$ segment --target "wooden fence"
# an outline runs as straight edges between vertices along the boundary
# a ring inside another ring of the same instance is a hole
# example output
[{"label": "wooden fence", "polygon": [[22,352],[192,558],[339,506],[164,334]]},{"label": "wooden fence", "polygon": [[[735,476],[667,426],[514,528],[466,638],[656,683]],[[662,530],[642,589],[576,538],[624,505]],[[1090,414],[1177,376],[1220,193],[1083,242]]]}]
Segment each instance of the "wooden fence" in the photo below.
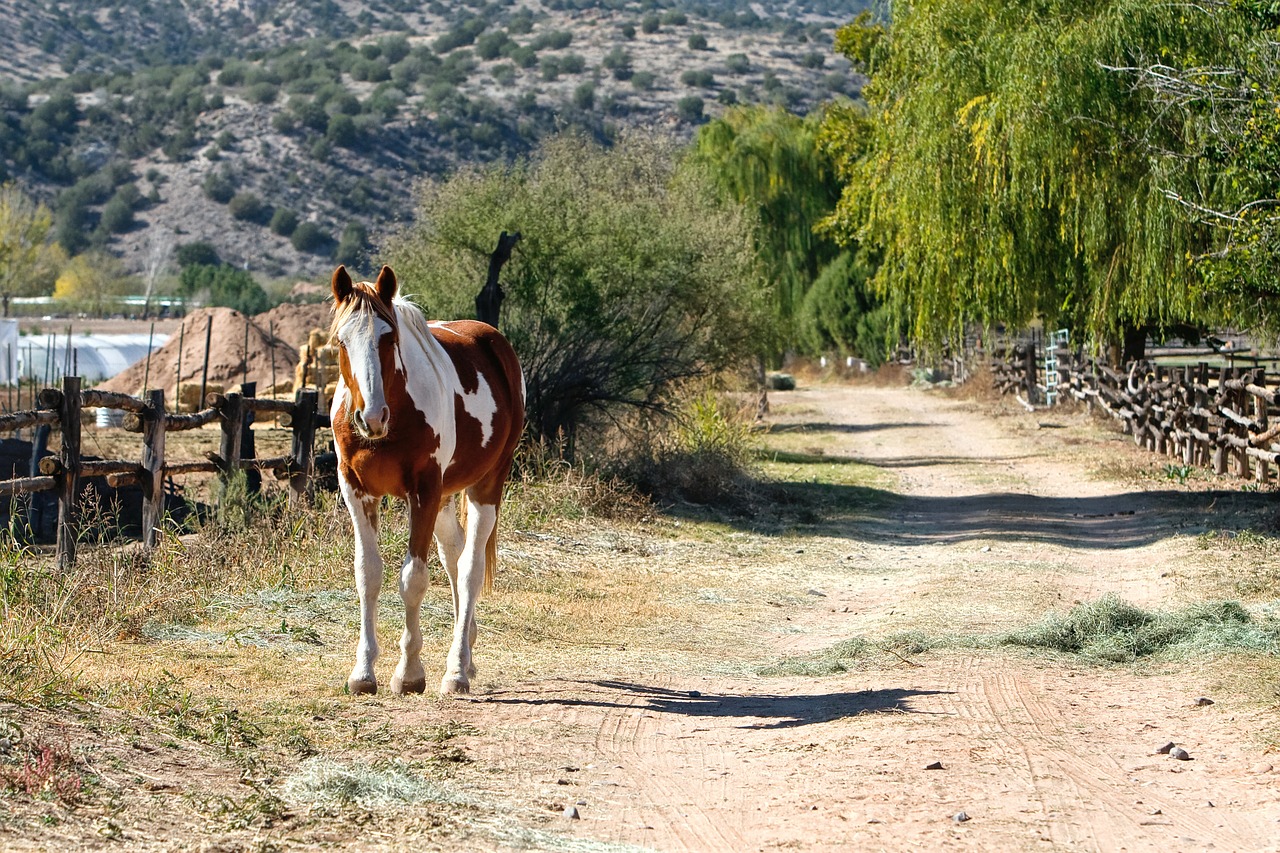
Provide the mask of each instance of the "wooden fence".
[{"label": "wooden fence", "polygon": [[[236,471],[273,471],[278,480],[288,479],[291,501],[308,499],[317,472],[335,468],[333,454],[314,454],[316,429],[329,426],[329,414],[318,411],[318,392],[314,389],[300,389],[294,401],[255,398],[255,383],[245,383],[241,393],[209,394],[202,410],[188,414],[167,413],[163,390],[151,390],[144,399],[122,394],[81,388],[80,377],[64,377],[61,389],[45,388],[36,395],[37,409],[0,415],[0,433],[31,427],[55,428],[62,434],[59,454],[38,460],[39,474],[0,481],[0,496],[14,496],[56,490],[58,499],[57,552],[59,565],[68,566],[76,559],[77,506],[84,478],[102,476],[112,488],[140,484],[142,491],[142,541],[146,550],[155,547],[163,509],[163,485],[166,477],[203,472],[225,476]],[[142,435],[140,460],[81,460],[82,411],[99,407],[124,411],[124,429]],[[206,452],[203,460],[170,461],[165,456],[165,435],[170,432],[196,429],[215,422],[221,425],[220,449]],[[251,425],[257,413],[278,415],[282,424],[293,429],[290,455],[259,459],[254,457]]]},{"label": "wooden fence", "polygon": [[1268,482],[1271,467],[1280,461],[1280,377],[1255,362],[1236,366],[1212,366],[1205,362],[1182,366],[1163,366],[1144,361],[1134,362],[1122,373],[1095,359],[1059,347],[1054,354],[1057,369],[1046,373],[1043,358],[1037,358],[1034,345],[1022,344],[997,352],[991,362],[994,384],[1003,393],[1015,393],[1026,406],[1046,401],[1051,390],[1061,399],[1074,399],[1117,419],[1138,445],[1181,461],[1183,465],[1213,468],[1213,472]]}]

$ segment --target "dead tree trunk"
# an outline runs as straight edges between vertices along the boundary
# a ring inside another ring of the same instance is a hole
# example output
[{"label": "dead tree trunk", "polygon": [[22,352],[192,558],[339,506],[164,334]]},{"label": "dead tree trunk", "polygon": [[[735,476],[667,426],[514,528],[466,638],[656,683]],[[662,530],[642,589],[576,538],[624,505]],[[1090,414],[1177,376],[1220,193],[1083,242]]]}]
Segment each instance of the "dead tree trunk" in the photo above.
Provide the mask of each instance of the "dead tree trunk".
[{"label": "dead tree trunk", "polygon": [[521,239],[520,231],[510,235],[504,230],[500,235],[497,247],[490,257],[489,269],[485,285],[475,298],[475,302],[477,319],[497,328],[499,323],[500,307],[505,295],[498,281],[501,268],[509,260],[512,250]]}]

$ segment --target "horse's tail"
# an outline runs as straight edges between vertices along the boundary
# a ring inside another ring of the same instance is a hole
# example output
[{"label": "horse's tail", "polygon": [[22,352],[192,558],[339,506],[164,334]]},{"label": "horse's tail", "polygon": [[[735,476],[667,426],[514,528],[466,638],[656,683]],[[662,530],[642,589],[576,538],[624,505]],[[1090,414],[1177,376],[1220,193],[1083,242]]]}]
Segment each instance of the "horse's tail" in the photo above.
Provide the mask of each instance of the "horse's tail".
[{"label": "horse's tail", "polygon": [[[495,523],[485,544],[485,567],[482,591],[487,594],[492,592],[497,565],[497,525],[495,517]],[[466,529],[469,500],[460,500],[461,510],[461,517],[460,521],[463,528]]]},{"label": "horse's tail", "polygon": [[497,563],[497,527],[496,522],[485,544],[485,569],[483,585],[483,592],[488,593],[492,592]]}]

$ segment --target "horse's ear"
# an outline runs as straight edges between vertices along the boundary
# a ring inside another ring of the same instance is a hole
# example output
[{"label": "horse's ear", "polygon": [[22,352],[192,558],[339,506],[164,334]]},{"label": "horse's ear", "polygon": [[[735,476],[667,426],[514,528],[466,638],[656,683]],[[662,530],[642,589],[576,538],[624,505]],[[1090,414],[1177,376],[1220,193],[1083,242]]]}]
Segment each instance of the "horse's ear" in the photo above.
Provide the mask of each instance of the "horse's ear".
[{"label": "horse's ear", "polygon": [[352,280],[344,265],[339,265],[335,270],[332,277],[331,285],[333,294],[336,302],[341,303],[351,296],[354,288]]},{"label": "horse's ear", "polygon": [[389,305],[396,294],[398,285],[394,272],[389,266],[384,265],[381,269],[376,282],[376,289],[378,297],[385,303]]}]

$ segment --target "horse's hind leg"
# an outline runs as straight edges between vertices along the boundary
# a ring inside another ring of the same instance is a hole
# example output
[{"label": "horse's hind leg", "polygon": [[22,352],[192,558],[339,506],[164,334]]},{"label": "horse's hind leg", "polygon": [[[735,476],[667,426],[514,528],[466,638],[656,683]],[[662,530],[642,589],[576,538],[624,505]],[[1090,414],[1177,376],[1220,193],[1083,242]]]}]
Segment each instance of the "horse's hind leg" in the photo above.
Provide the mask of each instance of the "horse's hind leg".
[{"label": "horse's hind leg", "polygon": [[409,499],[410,527],[409,547],[400,575],[400,591],[405,607],[405,627],[400,643],[401,657],[391,682],[391,689],[398,694],[425,692],[425,672],[420,656],[422,637],[420,622],[421,605],[428,585],[427,562],[439,499],[436,493],[425,497],[414,495]]},{"label": "horse's hind leg", "polygon": [[[436,520],[435,537],[441,561],[448,576],[452,598],[454,619],[458,619],[458,595],[457,590],[459,561],[466,543],[465,534],[458,520],[456,501],[453,497],[442,508]],[[469,631],[469,641],[473,646],[475,630],[473,618]],[[475,669],[473,664],[466,672],[468,678],[474,677]]]},{"label": "horse's hind leg", "polygon": [[340,476],[340,486],[352,519],[355,537],[354,576],[361,608],[360,633],[354,666],[347,683],[350,694],[376,694],[377,686],[374,665],[379,652],[376,633],[378,601],[383,571],[383,564],[377,545],[379,498],[357,492]]},{"label": "horse's hind leg", "polygon": [[453,640],[448,658],[446,672],[441,684],[441,693],[467,693],[470,689],[470,681],[475,672],[472,657],[472,646],[475,635],[475,607],[483,585],[486,561],[486,546],[496,523],[497,503],[479,503],[468,494],[466,542],[458,564],[458,578],[455,584],[456,608]]}]

